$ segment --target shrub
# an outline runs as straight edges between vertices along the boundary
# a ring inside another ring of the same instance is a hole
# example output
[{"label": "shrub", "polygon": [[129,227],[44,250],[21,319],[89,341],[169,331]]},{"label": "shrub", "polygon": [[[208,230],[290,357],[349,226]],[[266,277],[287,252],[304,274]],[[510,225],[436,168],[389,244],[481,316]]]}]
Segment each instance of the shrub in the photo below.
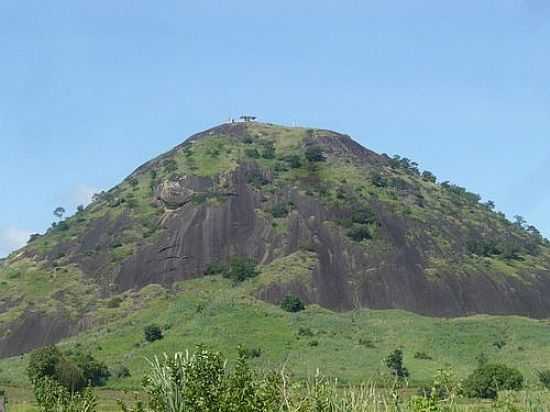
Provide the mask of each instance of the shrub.
[{"label": "shrub", "polygon": [[57,412],[61,411],[68,412],[95,412],[97,407],[97,399],[89,387],[82,393],[69,392],[67,388],[60,384],[56,381],[48,377],[44,377],[34,382],[34,393],[41,412]]},{"label": "shrub", "polygon": [[173,159],[165,159],[167,160],[163,161],[163,165],[165,173],[169,174],[174,172],[179,169],[178,168],[177,162]]},{"label": "shrub", "polygon": [[369,226],[364,224],[354,224],[351,229],[348,229],[347,236],[354,241],[359,242],[366,240],[372,239],[372,235],[371,230]]},{"label": "shrub", "polygon": [[489,361],[489,359],[486,353],[482,352],[475,358],[477,362],[479,368],[486,365]]},{"label": "shrub", "polygon": [[388,181],[387,180],[384,176],[379,173],[376,173],[372,175],[371,180],[374,186],[379,188],[383,188],[387,186],[388,185]]},{"label": "shrub", "polygon": [[456,409],[454,402],[462,393],[462,388],[461,381],[456,378],[452,370],[446,369],[439,369],[431,385],[425,385],[420,387],[417,392],[417,396],[413,396],[408,403],[411,411],[424,412],[455,411]]},{"label": "shrub", "polygon": [[315,347],[319,346],[319,341],[315,339],[314,339],[310,341],[309,340],[308,345],[312,347]]},{"label": "shrub", "polygon": [[280,303],[280,307],[284,310],[288,312],[294,313],[302,311],[306,308],[304,304],[299,297],[291,295],[287,295]]},{"label": "shrub", "polygon": [[289,165],[289,167],[296,169],[296,168],[300,168],[302,165],[302,161],[301,157],[295,154],[290,154],[292,155],[289,155],[284,158],[285,162]]},{"label": "shrub", "polygon": [[368,338],[360,338],[358,342],[358,344],[367,348],[374,348],[376,347],[372,339]]},{"label": "shrub", "polygon": [[3,407],[7,407],[8,401],[7,395],[5,391],[6,390],[0,389],[0,411],[4,410],[1,408]]},{"label": "shrub", "polygon": [[261,348],[240,348],[241,353],[248,359],[258,358],[261,356],[262,352]]},{"label": "shrub", "polygon": [[287,216],[289,212],[287,204],[283,203],[278,203],[273,206],[271,210],[271,213],[274,218],[282,218]]},{"label": "shrub", "polygon": [[35,241],[41,237],[43,235],[36,233],[32,234],[31,234],[29,238],[28,243],[31,243]]},{"label": "shrub", "polygon": [[489,257],[496,254],[500,253],[497,242],[489,240],[470,240],[466,242],[466,247],[469,252],[478,256]]},{"label": "shrub", "polygon": [[376,216],[374,212],[370,209],[366,208],[362,207],[364,208],[358,208],[353,210],[352,215],[352,222],[354,223],[366,225],[366,224],[373,223],[376,221]]},{"label": "shrub", "polygon": [[[233,368],[228,368],[226,359],[222,355],[199,347],[194,355],[178,353],[171,357],[165,355],[150,362],[151,370],[144,380],[144,389],[149,397],[148,407],[151,412],[188,411],[207,412],[211,411],[224,412],[247,412],[280,410],[282,403],[282,378],[277,374],[267,374],[261,377],[249,367],[245,351],[239,348],[239,358]],[[142,406],[132,410],[136,412],[145,410]],[[124,411],[131,411],[124,404],[120,402]]]},{"label": "shrub", "polygon": [[264,141],[260,144],[262,144],[262,154],[261,154],[264,159],[274,159],[276,155],[274,143],[271,141]]},{"label": "shrub", "polygon": [[401,349],[396,349],[389,355],[383,360],[385,364],[396,378],[403,379],[408,378],[410,375],[408,369],[404,367],[403,360],[403,353]]},{"label": "shrub", "polygon": [[243,143],[246,144],[253,144],[255,142],[255,138],[249,135],[243,137]]},{"label": "shrub", "polygon": [[511,368],[501,364],[486,364],[477,369],[468,377],[464,383],[464,387],[466,395],[475,398],[496,399],[499,390],[520,390],[523,386],[523,376],[517,369]]},{"label": "shrub", "polygon": [[252,278],[257,276],[258,274],[255,261],[253,259],[246,257],[233,257],[230,262],[229,267],[224,270],[223,276],[232,280],[235,282],[241,282],[247,279]]},{"label": "shrub", "polygon": [[36,350],[31,353],[28,366],[27,367],[27,374],[31,383],[32,383],[44,377],[49,377],[54,378],[56,375],[58,365],[63,356],[56,346],[48,346]]},{"label": "shrub", "polygon": [[146,341],[149,342],[153,342],[159,340],[163,338],[162,330],[161,330],[160,326],[159,326],[155,324],[147,325],[144,329],[144,336]]},{"label": "shrub", "polygon": [[247,157],[250,157],[255,159],[260,158],[260,154],[256,148],[246,148],[244,152]]},{"label": "shrub", "polygon": [[305,151],[305,155],[306,159],[310,162],[320,162],[326,160],[326,158],[321,147],[317,145],[312,145],[307,147]]},{"label": "shrub", "polygon": [[493,342],[493,346],[500,350],[502,349],[506,346],[507,342],[503,339],[496,340],[498,341]]},{"label": "shrub", "polygon": [[416,352],[414,356],[415,359],[426,360],[432,360],[433,358],[429,355],[424,352]]},{"label": "shrub", "polygon": [[310,328],[306,327],[300,327],[297,332],[298,336],[309,337],[313,337],[314,335],[314,333]]},{"label": "shrub", "polygon": [[432,173],[428,171],[424,171],[422,174],[422,178],[427,181],[434,183],[438,182],[436,176]]},{"label": "shrub", "polygon": [[123,300],[122,298],[117,296],[110,299],[107,303],[107,307],[110,308],[119,308]]},{"label": "shrub", "polygon": [[261,188],[266,185],[270,183],[269,182],[261,173],[256,173],[248,177],[248,182],[252,185],[257,188]]},{"label": "shrub", "polygon": [[97,360],[89,353],[84,353],[79,351],[69,356],[69,359],[81,370],[86,383],[92,386],[102,386],[111,375],[107,365],[103,362]]},{"label": "shrub", "polygon": [[69,359],[55,346],[49,346],[34,351],[31,353],[27,370],[27,374],[33,386],[39,381],[45,378],[52,379],[72,392],[78,391],[85,387],[87,383],[86,377],[83,370],[76,363]]},{"label": "shrub", "polygon": [[538,376],[539,381],[545,388],[550,389],[550,369],[545,369],[543,370],[538,370],[537,373],[537,378]]},{"label": "shrub", "polygon": [[223,273],[225,269],[225,267],[223,263],[216,262],[214,263],[209,264],[206,270],[205,275],[211,276],[214,275],[218,275]]}]

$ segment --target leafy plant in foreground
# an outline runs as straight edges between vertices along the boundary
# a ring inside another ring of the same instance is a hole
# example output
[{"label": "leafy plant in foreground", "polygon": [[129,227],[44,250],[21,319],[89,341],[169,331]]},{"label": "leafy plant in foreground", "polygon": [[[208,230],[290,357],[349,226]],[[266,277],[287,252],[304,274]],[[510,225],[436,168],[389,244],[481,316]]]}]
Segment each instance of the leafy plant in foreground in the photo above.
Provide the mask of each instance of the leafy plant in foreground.
[{"label": "leafy plant in foreground", "polygon": [[72,392],[56,381],[48,377],[44,377],[34,382],[34,391],[40,412],[96,412],[97,405],[97,401],[93,392],[89,387],[81,393],[77,392]]}]

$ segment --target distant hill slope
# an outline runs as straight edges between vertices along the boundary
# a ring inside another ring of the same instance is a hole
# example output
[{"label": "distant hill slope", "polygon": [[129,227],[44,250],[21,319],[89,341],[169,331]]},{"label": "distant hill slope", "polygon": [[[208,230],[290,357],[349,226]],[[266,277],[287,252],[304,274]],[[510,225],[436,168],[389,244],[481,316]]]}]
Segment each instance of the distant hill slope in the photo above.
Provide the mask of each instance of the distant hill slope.
[{"label": "distant hill slope", "polygon": [[517,314],[540,318],[550,315],[550,246],[537,230],[521,221],[512,223],[476,195],[448,182],[438,183],[430,172],[420,172],[416,164],[407,159],[376,154],[344,135],[325,130],[285,127],[259,123],[239,123],[223,125],[195,135],[174,149],[140,167],[119,185],[97,196],[92,204],[31,241],[26,247],[12,254],[0,267],[0,356],[10,356],[113,321],[119,316],[112,309],[113,301],[153,283],[169,288],[175,282],[204,276],[213,265],[225,265],[235,256],[250,257],[273,273],[271,280],[250,291],[255,298],[276,304],[287,294],[299,295],[305,302],[338,311],[363,308],[400,309],[433,316],[457,316],[476,313]]}]

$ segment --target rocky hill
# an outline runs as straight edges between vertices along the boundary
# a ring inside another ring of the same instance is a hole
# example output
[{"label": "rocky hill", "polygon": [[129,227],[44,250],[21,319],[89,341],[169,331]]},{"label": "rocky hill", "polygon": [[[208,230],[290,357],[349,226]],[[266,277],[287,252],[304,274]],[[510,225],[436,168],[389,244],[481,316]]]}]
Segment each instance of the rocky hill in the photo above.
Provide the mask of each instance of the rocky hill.
[{"label": "rocky hill", "polygon": [[222,125],[195,135],[177,147],[138,168],[119,185],[96,196],[93,203],[66,220],[55,223],[44,235],[34,235],[27,246],[13,254],[0,265],[0,357],[10,356],[119,319],[125,313],[138,311],[155,293],[177,294],[180,282],[220,272],[235,257],[254,259],[260,273],[270,273],[249,291],[253,298],[276,304],[289,294],[297,295],[307,304],[317,304],[335,311],[396,308],[427,315],[449,317],[478,313],[523,315],[540,318],[550,315],[550,246],[537,230],[520,219],[512,223],[494,209],[492,202],[481,203],[479,196],[449,182],[437,182],[436,177],[406,158],[379,155],[359,145],[348,136],[325,130],[294,128],[251,122]]}]

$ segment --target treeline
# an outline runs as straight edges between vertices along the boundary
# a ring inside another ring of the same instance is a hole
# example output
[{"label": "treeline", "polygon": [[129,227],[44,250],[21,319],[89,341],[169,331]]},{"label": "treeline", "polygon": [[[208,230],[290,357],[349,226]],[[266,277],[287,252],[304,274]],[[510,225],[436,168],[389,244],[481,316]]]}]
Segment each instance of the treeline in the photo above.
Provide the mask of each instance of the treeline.
[{"label": "treeline", "polygon": [[[501,220],[507,225],[510,230],[518,235],[505,238],[473,239],[467,242],[466,248],[470,253],[487,257],[495,255],[500,255],[507,259],[518,259],[521,254],[537,255],[541,245],[550,245],[550,243],[534,225],[530,225],[522,216],[514,216],[513,222],[509,220],[504,213],[495,211],[495,203],[490,200],[481,204],[481,196],[449,181],[444,181],[438,185],[457,200],[472,205],[479,205],[489,211],[496,213]],[[429,182],[437,184],[438,178],[430,171],[420,171],[419,164],[407,158],[396,155],[392,157],[385,155],[391,168],[400,170]],[[387,177],[379,173],[371,175],[371,182],[378,187],[391,187],[397,190],[407,191],[411,189],[410,184],[397,177]]]}]

